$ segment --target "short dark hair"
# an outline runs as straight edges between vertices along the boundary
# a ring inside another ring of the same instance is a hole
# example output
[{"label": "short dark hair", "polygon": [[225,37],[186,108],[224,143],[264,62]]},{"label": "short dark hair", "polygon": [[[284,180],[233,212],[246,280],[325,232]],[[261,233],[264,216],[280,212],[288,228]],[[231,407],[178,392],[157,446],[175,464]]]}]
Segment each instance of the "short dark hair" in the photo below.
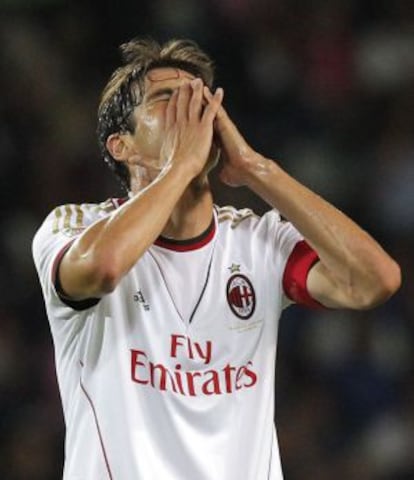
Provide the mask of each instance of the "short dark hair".
[{"label": "short dark hair", "polygon": [[107,138],[113,133],[120,132],[134,132],[135,126],[132,114],[134,109],[142,100],[145,76],[148,71],[155,68],[170,67],[181,69],[201,78],[211,90],[214,79],[213,63],[209,56],[194,42],[190,40],[171,40],[162,45],[151,39],[134,39],[120,46],[123,60],[123,65],[114,72],[103,90],[98,110],[97,133],[100,149],[105,161],[117,176],[124,187],[128,190],[130,186],[130,175],[127,166],[123,163],[115,160],[106,147]]}]

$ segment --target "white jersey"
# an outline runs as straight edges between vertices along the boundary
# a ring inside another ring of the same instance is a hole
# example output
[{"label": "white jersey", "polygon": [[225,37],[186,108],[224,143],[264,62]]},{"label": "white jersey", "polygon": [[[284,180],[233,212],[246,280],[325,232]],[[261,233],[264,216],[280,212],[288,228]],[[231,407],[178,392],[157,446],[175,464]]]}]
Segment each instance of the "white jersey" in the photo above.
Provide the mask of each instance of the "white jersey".
[{"label": "white jersey", "polygon": [[35,236],[33,252],[42,287],[54,342],[57,372],[66,426],[64,480],[281,480],[282,476],[274,419],[275,360],[279,317],[283,306],[289,302],[283,293],[282,278],[287,260],[295,245],[303,239],[290,223],[282,221],[277,211],[270,211],[260,218],[251,211],[215,207],[212,225],[203,235],[190,241],[176,242],[161,238],[146,251],[113,292],[98,300],[74,303],[63,300],[57,292],[54,276],[61,257],[73,240],[89,225],[102,218],[118,207],[117,201],[112,200],[99,204],[68,205],[56,208],[47,218]]}]

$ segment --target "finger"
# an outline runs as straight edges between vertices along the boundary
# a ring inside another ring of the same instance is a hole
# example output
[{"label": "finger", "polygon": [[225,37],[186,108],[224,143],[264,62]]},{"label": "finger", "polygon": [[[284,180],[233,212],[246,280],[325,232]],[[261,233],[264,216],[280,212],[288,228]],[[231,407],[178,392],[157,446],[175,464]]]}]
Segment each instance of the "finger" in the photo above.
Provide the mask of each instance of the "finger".
[{"label": "finger", "polygon": [[217,88],[214,94],[210,100],[204,111],[202,116],[202,120],[208,122],[213,122],[222,103],[224,92],[222,88]]},{"label": "finger", "polygon": [[180,86],[178,90],[177,105],[177,111],[176,118],[179,123],[187,121],[188,117],[188,113],[190,97],[190,86],[189,82]]},{"label": "finger", "polygon": [[212,100],[213,96],[213,95],[210,90],[207,86],[204,86],[203,89],[203,95],[205,99],[209,102]]},{"label": "finger", "polygon": [[[216,115],[216,121],[214,125],[215,130],[221,138],[224,135],[229,138],[232,138],[245,143],[245,142],[242,136],[234,123],[227,113],[223,105],[220,105]],[[208,102],[212,102],[213,96],[207,87],[204,87],[203,93]]]},{"label": "finger", "polygon": [[200,117],[202,107],[203,97],[203,84],[201,78],[196,78],[190,83],[192,88],[192,93],[189,108],[189,120],[198,120]]},{"label": "finger", "polygon": [[[208,102],[206,103],[210,103],[214,97],[210,90],[207,86],[204,86],[203,91],[203,98]],[[217,116],[218,121],[219,119],[228,117],[227,113],[223,106],[221,104],[216,116]]]},{"label": "finger", "polygon": [[176,115],[177,103],[178,91],[174,90],[168,102],[166,110],[166,129],[168,129],[172,127],[176,120]]}]

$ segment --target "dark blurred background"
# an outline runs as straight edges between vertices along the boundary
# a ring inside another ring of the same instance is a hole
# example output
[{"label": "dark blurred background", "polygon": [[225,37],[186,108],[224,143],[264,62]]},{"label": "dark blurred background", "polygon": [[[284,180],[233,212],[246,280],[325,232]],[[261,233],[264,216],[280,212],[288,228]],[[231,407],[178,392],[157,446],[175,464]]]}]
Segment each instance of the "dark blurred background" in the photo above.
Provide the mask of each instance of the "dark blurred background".
[{"label": "dark blurred background", "polygon": [[[52,344],[40,290],[31,257],[31,239],[46,214],[59,203],[95,201],[124,194],[100,158],[95,139],[95,113],[101,90],[119,61],[117,46],[134,36],[151,36],[162,41],[172,37],[192,37],[217,60],[217,84],[225,89],[225,104],[252,145],[266,155],[276,159],[291,173],[353,217],[389,250],[403,267],[404,286],[387,305],[368,312],[310,312],[294,306],[283,315],[279,340],[276,419],[286,480],[406,480],[414,478],[414,412],[413,349],[414,281],[414,5],[408,0],[253,0],[144,0],[109,2],[46,0],[0,0],[0,148],[1,176],[0,363],[0,479],[5,480],[58,480],[62,475],[64,426],[55,376]],[[225,188],[212,176],[217,203],[251,207],[261,214],[267,207],[246,190]]]}]

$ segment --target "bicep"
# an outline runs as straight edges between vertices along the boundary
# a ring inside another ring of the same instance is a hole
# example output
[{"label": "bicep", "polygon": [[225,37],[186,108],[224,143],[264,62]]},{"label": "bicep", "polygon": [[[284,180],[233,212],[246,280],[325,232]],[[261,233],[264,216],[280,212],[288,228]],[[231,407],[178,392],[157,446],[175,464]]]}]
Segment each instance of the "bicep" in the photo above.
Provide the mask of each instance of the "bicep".
[{"label": "bicep", "polygon": [[80,261],[76,254],[71,251],[71,246],[57,263],[53,277],[54,284],[58,293],[63,299],[79,301],[95,297],[102,296],[96,287],[91,268],[88,268],[88,261]]},{"label": "bicep", "polygon": [[111,270],[110,266],[113,262],[109,258],[105,259],[96,252],[95,244],[98,237],[107,220],[105,219],[95,223],[90,227],[71,244],[61,256],[55,269],[56,275],[56,284],[60,287],[62,296],[75,300],[83,300],[93,298],[99,298],[113,290],[111,278]]}]

